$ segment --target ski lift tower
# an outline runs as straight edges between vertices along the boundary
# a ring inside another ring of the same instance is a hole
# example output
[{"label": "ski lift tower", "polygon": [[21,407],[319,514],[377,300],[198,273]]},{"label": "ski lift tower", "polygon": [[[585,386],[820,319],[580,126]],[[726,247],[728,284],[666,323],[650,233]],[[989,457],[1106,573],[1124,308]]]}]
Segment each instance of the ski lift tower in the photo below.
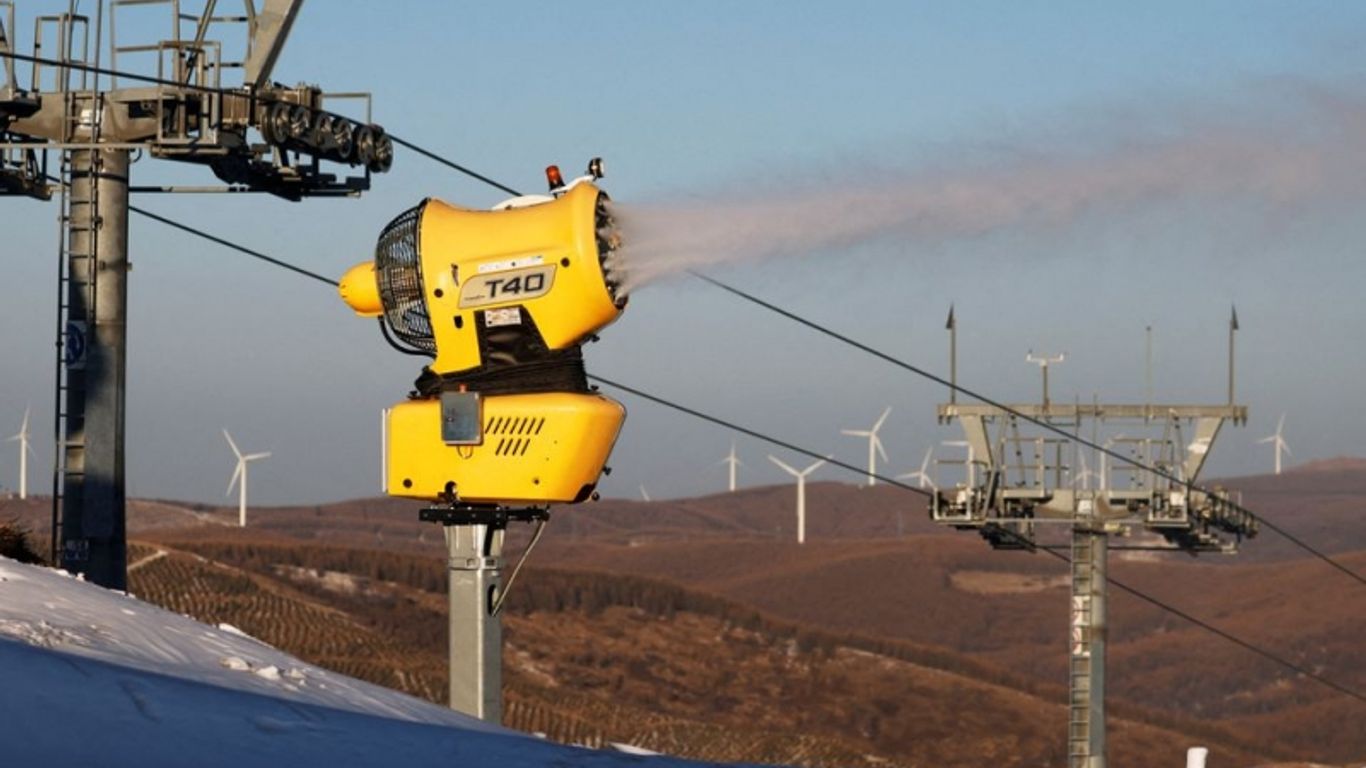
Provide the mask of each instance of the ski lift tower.
[{"label": "ski lift tower", "polygon": [[[55,190],[60,199],[52,560],[102,586],[121,589],[126,585],[124,406],[129,193],[263,192],[294,201],[313,196],[354,196],[369,188],[371,173],[387,171],[392,161],[393,144],[380,127],[371,124],[369,94],[327,93],[315,85],[282,86],[271,79],[274,68],[303,0],[243,0],[231,14],[216,0],[94,0],[79,14],[77,0],[68,0],[63,12],[34,16],[31,54],[16,52],[16,0],[0,0],[0,194],[50,199]],[[133,156],[206,165],[221,183],[204,187],[129,187]],[[129,40],[129,33],[145,33],[155,21],[161,39]],[[330,107],[341,98],[359,119],[337,115]],[[225,56],[223,33],[234,34]],[[52,152],[60,157],[56,169],[48,166]]]},{"label": "ski lift tower", "polygon": [[[1069,646],[1069,705],[1068,750],[1070,768],[1106,768],[1105,687],[1107,553],[1111,549],[1171,550],[1191,553],[1234,553],[1242,539],[1257,534],[1257,522],[1223,491],[1196,489],[1196,483],[1223,424],[1246,424],[1247,408],[1234,402],[1232,354],[1237,312],[1230,321],[1228,401],[1218,405],[1063,403],[1050,400],[1046,388],[1042,402],[1001,405],[958,403],[954,397],[937,408],[941,425],[957,420],[966,438],[966,460],[941,460],[938,464],[963,468],[964,482],[948,487],[941,483],[931,505],[931,518],[939,524],[977,532],[995,548],[1033,551],[1040,546],[1070,551],[1071,620]],[[1124,463],[1023,418],[1034,419],[1133,460]],[[950,314],[951,381],[955,381],[956,324]]]}]

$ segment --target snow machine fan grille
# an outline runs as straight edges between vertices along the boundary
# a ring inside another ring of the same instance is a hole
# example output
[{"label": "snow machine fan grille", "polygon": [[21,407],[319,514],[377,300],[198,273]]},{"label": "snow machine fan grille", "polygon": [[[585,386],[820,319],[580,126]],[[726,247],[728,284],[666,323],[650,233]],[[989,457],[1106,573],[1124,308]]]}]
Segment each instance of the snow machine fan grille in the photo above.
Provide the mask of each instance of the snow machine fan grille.
[{"label": "snow machine fan grille", "polygon": [[424,295],[418,235],[424,203],[399,215],[381,232],[376,248],[375,267],[385,320],[398,338],[416,349],[435,354],[436,348],[431,322]]}]

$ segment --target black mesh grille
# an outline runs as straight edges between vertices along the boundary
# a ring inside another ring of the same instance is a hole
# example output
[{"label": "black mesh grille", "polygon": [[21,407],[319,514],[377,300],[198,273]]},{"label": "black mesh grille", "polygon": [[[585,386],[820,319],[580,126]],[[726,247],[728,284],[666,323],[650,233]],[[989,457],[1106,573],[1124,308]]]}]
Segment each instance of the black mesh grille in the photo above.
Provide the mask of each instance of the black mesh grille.
[{"label": "black mesh grille", "polygon": [[398,216],[381,232],[376,249],[375,262],[385,319],[396,336],[414,348],[432,353],[436,351],[431,322],[425,301],[419,253],[418,234],[424,203]]}]

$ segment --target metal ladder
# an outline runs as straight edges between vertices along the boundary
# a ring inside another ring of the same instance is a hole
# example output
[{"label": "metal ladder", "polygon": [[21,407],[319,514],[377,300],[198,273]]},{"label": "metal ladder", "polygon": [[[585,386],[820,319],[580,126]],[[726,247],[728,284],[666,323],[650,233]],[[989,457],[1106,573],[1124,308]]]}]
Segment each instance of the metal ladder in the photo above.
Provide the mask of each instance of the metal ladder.
[{"label": "metal ladder", "polygon": [[1072,532],[1071,551],[1071,615],[1069,645],[1068,759],[1070,768],[1094,768],[1105,765],[1103,748],[1096,754],[1095,744],[1103,744],[1104,722],[1094,722],[1094,713],[1101,710],[1097,706],[1097,696],[1103,701],[1104,694],[1103,671],[1103,639],[1097,637],[1097,618],[1104,608],[1096,603],[1103,598],[1103,592],[1097,589],[1097,581],[1105,578],[1103,563],[1097,558],[1104,558],[1108,536],[1091,528],[1091,521],[1085,517],[1076,521]]},{"label": "metal ladder", "polygon": [[[85,467],[85,358],[89,338],[95,331],[98,266],[97,231],[101,224],[97,178],[102,170],[102,155],[96,151],[81,152],[89,158],[89,166],[77,169],[72,150],[61,151],[61,201],[59,219],[59,265],[54,408],[54,459],[52,505],[52,562],[84,561],[85,554],[77,542],[64,543],[65,504],[81,505]],[[91,115],[98,116],[102,107],[100,94],[89,96],[68,95],[69,130],[74,134],[86,102]],[[90,127],[91,144],[99,140],[100,120],[95,116]],[[79,176],[86,177],[77,185]]]},{"label": "metal ladder", "polygon": [[1091,612],[1091,569],[1090,536],[1074,531],[1071,549],[1071,620],[1069,658],[1069,705],[1068,750],[1070,766],[1083,766],[1089,754],[1090,730],[1090,706],[1089,702],[1091,650],[1090,634]]}]

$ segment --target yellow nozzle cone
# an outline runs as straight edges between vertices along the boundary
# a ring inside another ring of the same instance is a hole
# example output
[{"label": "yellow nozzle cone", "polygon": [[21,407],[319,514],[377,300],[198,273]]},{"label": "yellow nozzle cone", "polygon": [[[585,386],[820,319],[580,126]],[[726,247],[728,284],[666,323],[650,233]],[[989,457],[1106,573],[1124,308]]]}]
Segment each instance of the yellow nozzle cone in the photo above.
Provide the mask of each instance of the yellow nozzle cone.
[{"label": "yellow nozzle cone", "polygon": [[360,317],[377,317],[382,314],[383,308],[373,261],[358,264],[347,271],[340,280],[338,290],[341,297]]}]

